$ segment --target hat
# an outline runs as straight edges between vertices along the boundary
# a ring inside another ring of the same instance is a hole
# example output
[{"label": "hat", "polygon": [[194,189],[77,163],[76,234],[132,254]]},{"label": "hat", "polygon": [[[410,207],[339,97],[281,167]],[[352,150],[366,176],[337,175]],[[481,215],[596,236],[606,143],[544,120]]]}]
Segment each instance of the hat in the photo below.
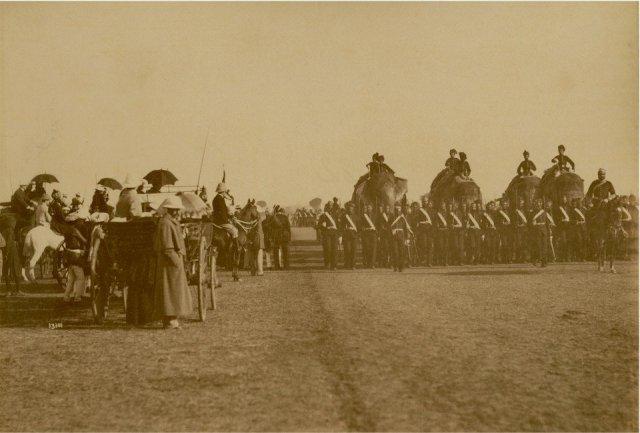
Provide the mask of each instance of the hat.
[{"label": "hat", "polygon": [[96,185],[95,190],[100,192],[104,192],[106,191],[106,187],[102,185]]},{"label": "hat", "polygon": [[451,149],[449,152],[450,154],[453,153],[457,153],[457,150],[455,149]]},{"label": "hat", "polygon": [[526,150],[524,150],[523,155],[529,155],[529,152]]},{"label": "hat", "polygon": [[223,182],[221,182],[217,185],[216,190],[217,193],[221,193],[229,191],[229,190],[225,183]]},{"label": "hat", "polygon": [[176,195],[174,195],[169,197],[163,201],[160,207],[162,208],[171,209],[184,209],[184,205],[182,204],[182,200]]},{"label": "hat", "polygon": [[134,180],[134,178],[129,174],[128,173],[123,183],[123,188],[135,188],[141,184],[141,180]]},{"label": "hat", "polygon": [[606,174],[606,170],[603,168],[599,168],[598,170],[598,174],[603,173],[601,174]]},{"label": "hat", "polygon": [[558,150],[563,150],[563,151],[565,150],[565,146],[563,145],[559,145],[558,148]]}]

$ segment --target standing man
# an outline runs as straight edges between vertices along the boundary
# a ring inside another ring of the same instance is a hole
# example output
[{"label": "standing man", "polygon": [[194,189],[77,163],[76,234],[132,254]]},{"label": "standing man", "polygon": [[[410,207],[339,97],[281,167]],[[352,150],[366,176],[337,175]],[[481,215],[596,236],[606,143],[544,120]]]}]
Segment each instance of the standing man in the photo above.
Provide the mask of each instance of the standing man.
[{"label": "standing man", "polygon": [[554,235],[557,247],[558,261],[568,261],[572,254],[573,246],[570,240],[569,234],[571,221],[570,214],[570,204],[568,198],[563,195],[560,200],[560,202],[554,209],[553,214],[553,218],[556,223],[555,233]]},{"label": "standing man", "polygon": [[466,264],[476,264],[478,257],[478,247],[481,235],[481,228],[477,216],[477,210],[476,203],[472,202],[468,207],[466,205],[462,208],[463,224],[465,228],[465,242]]},{"label": "standing man", "polygon": [[484,239],[483,252],[486,264],[494,264],[497,260],[499,240],[499,236],[497,231],[495,206],[494,202],[490,202],[486,205],[486,209],[483,213],[482,218],[482,224]]},{"label": "standing man", "polygon": [[378,216],[376,225],[378,229],[379,240],[378,241],[379,248],[378,255],[378,267],[385,268],[389,267],[389,262],[391,251],[391,240],[389,234],[390,230],[389,226],[391,222],[391,206],[385,206],[381,208]]},{"label": "standing man", "polygon": [[530,251],[529,242],[529,222],[526,213],[527,212],[524,199],[520,198],[512,215],[512,220],[514,231],[514,241],[516,252],[516,261],[519,263],[526,263],[529,259],[529,249]]},{"label": "standing man", "polygon": [[513,246],[514,243],[513,224],[509,201],[503,199],[500,203],[496,215],[496,221],[498,229],[499,242],[500,246],[500,259],[501,263],[510,264],[513,260],[514,250]]},{"label": "standing man", "polygon": [[373,207],[371,204],[365,204],[364,211],[361,220],[362,226],[361,235],[363,258],[363,266],[370,269],[375,268],[376,263],[377,241],[378,234],[376,226],[374,222]]},{"label": "standing man", "polygon": [[572,247],[573,255],[571,259],[579,261],[584,261],[586,257],[587,252],[586,248],[587,244],[586,217],[586,211],[583,207],[579,198],[575,198],[572,202],[570,213],[569,237]]},{"label": "standing man", "polygon": [[391,222],[389,225],[389,236],[391,240],[391,251],[393,267],[394,271],[402,272],[405,266],[406,241],[407,237],[412,231],[408,222],[402,210],[402,206],[399,204],[395,204],[395,211],[392,215]]},{"label": "standing man", "polygon": [[536,265],[538,261],[541,267],[546,267],[548,258],[548,248],[552,243],[552,236],[551,231],[555,224],[551,215],[552,206],[550,201],[543,209],[541,199],[536,200],[533,208],[530,214],[532,241],[535,251],[535,258],[532,264]]},{"label": "standing man", "polygon": [[360,222],[355,213],[355,204],[349,201],[345,206],[345,211],[342,218],[340,220],[344,251],[344,268],[353,270],[355,267],[355,255],[357,246],[358,228],[360,226]]},{"label": "standing man", "polygon": [[18,252],[18,248],[16,240],[16,218],[10,214],[0,214],[0,235],[4,240],[5,245],[2,249],[3,256],[2,259],[2,271],[7,289],[8,296],[21,296],[25,294],[20,291],[21,270],[21,260]]},{"label": "standing man", "polygon": [[289,243],[291,239],[291,229],[290,222],[283,208],[277,205],[272,222],[273,221],[274,253],[275,270],[279,270],[283,267],[285,270],[289,270]]},{"label": "standing man", "polygon": [[162,315],[164,329],[181,329],[177,317],[189,315],[192,310],[192,303],[191,294],[187,282],[184,266],[184,258],[187,254],[180,222],[180,212],[183,208],[180,198],[176,196],[171,196],[163,202],[162,207],[167,211],[160,220],[157,227],[154,242],[154,249],[156,253],[156,272],[155,276],[156,298],[155,303],[157,313]]},{"label": "standing man", "polygon": [[448,263],[458,266],[461,264],[462,252],[462,242],[464,235],[462,222],[457,210],[457,202],[452,201],[447,204],[447,224],[449,228],[448,233],[448,250],[449,252]]},{"label": "standing man", "polygon": [[449,232],[446,205],[444,201],[440,203],[439,208],[434,219],[436,228],[436,260],[439,265],[446,266],[448,265],[448,230]]},{"label": "standing man", "polygon": [[413,215],[414,226],[416,235],[417,249],[420,263],[428,267],[431,267],[433,263],[433,251],[434,247],[433,230],[433,205],[426,197],[422,197],[422,204]]},{"label": "standing man", "polygon": [[327,202],[324,209],[324,213],[319,216],[318,226],[322,233],[323,246],[325,269],[336,270],[338,237],[339,235],[338,230],[338,226],[336,222],[337,218],[333,215],[332,204]]}]

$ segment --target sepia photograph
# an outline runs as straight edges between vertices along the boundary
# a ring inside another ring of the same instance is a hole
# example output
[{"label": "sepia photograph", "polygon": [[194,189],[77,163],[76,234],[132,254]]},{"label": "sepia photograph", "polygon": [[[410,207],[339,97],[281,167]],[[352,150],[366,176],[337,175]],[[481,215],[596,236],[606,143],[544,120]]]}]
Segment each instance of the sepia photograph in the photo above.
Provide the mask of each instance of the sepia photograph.
[{"label": "sepia photograph", "polygon": [[638,172],[639,2],[389,2],[347,1],[129,2],[0,2],[0,432],[638,432],[639,426]]}]

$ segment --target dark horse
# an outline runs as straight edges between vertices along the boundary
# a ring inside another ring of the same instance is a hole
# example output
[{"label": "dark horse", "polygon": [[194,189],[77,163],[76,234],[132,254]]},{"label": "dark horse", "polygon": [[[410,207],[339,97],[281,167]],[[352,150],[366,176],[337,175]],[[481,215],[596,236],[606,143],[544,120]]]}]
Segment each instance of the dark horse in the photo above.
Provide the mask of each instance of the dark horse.
[{"label": "dark horse", "polygon": [[[234,281],[240,281],[239,274],[239,269],[241,257],[246,253],[248,248],[252,248],[256,244],[255,239],[259,222],[259,214],[254,200],[248,200],[245,206],[233,220],[233,223],[238,230],[238,241],[234,242],[225,230],[214,225],[212,233],[213,259],[212,270],[215,274],[217,259],[220,252],[224,253],[232,270],[232,276]],[[252,273],[256,264],[255,260],[251,260],[251,267]],[[216,273],[214,276],[216,282],[216,286],[220,286],[219,280]],[[252,258],[257,256],[252,254]]]},{"label": "dark horse", "polygon": [[609,261],[610,273],[616,273],[614,262],[616,254],[616,249],[619,244],[627,235],[622,226],[622,217],[619,208],[619,198],[616,197],[608,202],[603,202],[595,203],[591,215],[592,234],[594,241],[599,272],[605,272],[605,261]]}]

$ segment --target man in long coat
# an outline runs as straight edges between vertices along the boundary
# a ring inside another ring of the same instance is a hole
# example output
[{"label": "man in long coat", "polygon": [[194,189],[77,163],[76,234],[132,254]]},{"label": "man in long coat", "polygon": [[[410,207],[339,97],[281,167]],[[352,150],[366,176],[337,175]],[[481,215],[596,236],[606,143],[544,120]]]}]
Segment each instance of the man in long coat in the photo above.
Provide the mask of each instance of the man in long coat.
[{"label": "man in long coat", "polygon": [[165,328],[174,329],[179,329],[180,325],[177,318],[192,313],[192,300],[186,277],[183,259],[186,254],[186,248],[179,220],[179,214],[183,206],[179,197],[173,196],[166,200],[162,205],[167,211],[158,224],[154,241],[154,248],[156,255],[155,289],[156,295],[156,312],[163,316],[163,324]]}]

